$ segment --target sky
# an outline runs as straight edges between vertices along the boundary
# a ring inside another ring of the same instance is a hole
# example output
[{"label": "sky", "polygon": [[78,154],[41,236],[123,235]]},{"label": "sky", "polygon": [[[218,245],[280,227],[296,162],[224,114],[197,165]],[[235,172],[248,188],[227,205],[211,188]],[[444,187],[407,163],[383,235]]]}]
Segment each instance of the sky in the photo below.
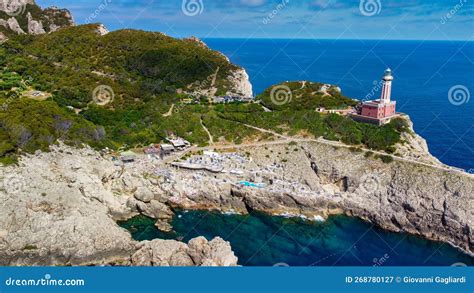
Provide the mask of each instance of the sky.
[{"label": "sky", "polygon": [[129,28],[151,31],[159,31],[174,37],[184,37],[195,36],[201,38],[294,38],[327,39],[428,40],[474,40],[474,0],[255,0],[126,0],[36,0],[37,4],[43,7],[56,6],[69,9],[73,14],[77,24],[92,23],[102,23],[110,30]]}]

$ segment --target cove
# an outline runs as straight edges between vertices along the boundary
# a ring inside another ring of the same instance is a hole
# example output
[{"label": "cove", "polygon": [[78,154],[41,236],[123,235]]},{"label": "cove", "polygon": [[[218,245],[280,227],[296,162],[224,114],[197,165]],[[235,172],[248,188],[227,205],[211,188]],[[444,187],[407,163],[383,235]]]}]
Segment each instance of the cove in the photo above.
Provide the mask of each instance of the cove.
[{"label": "cove", "polygon": [[388,232],[356,218],[335,215],[324,222],[312,222],[297,218],[289,218],[269,216],[258,213],[252,213],[248,215],[226,215],[215,212],[197,211],[177,211],[172,224],[174,231],[169,233],[160,232],[154,225],[154,220],[141,215],[125,222],[119,222],[120,226],[130,231],[135,240],[174,239],[186,242],[195,237],[203,236],[210,240],[218,236],[230,242],[233,250],[239,259],[239,265],[248,266],[449,266],[453,265],[464,266],[474,266],[474,258],[447,244],[428,240],[408,234]]}]

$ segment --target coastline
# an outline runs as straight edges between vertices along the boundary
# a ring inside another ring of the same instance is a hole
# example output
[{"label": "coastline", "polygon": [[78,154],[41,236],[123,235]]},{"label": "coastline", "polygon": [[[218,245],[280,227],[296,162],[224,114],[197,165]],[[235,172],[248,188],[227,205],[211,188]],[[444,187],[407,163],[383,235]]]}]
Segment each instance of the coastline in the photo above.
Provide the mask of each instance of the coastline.
[{"label": "coastline", "polygon": [[[386,230],[417,235],[427,239],[448,243],[473,256],[474,241],[470,232],[474,224],[470,208],[473,198],[474,176],[440,165],[431,165],[402,158],[387,164],[364,151],[320,141],[298,141],[270,142],[264,145],[230,146],[218,149],[219,160],[226,170],[238,168],[243,172],[237,174],[186,170],[168,166],[169,162],[152,159],[144,155],[132,163],[116,167],[110,159],[87,147],[78,149],[62,145],[52,147],[50,152],[24,156],[18,165],[0,168],[0,177],[20,182],[15,190],[0,190],[1,211],[8,216],[0,220],[0,254],[5,256],[3,265],[132,264],[131,256],[143,247],[149,252],[150,244],[133,242],[129,233],[118,227],[115,221],[123,221],[140,214],[156,219],[158,228],[169,231],[174,208],[193,210],[214,210],[223,213],[248,214],[251,209],[271,215],[284,214],[310,218],[325,218],[341,214],[362,219]],[[241,181],[265,183],[266,188],[256,188],[239,185]],[[64,239],[54,243],[47,239],[60,230]],[[108,239],[110,243],[101,247],[96,245]],[[190,157],[203,157],[202,152],[198,151]],[[226,255],[232,259],[229,243]],[[144,261],[145,264],[153,265],[161,263]],[[42,232],[38,231],[38,222],[41,221]],[[188,251],[179,244],[179,251]],[[25,227],[21,222],[32,224]],[[85,235],[77,236],[78,230]]]},{"label": "coastline", "polygon": [[460,249],[444,243],[409,234],[388,231],[355,217],[350,217],[343,215],[331,216],[323,222],[287,216],[274,216],[252,211],[248,215],[223,214],[218,211],[190,211],[177,209],[172,222],[173,232],[160,232],[154,225],[154,220],[144,216],[138,216],[126,222],[120,222],[120,226],[128,230],[135,240],[172,239],[185,242],[200,235],[210,239],[217,236],[223,237],[230,242],[234,252],[239,259],[238,265],[249,266],[271,266],[278,263],[285,263],[291,266],[349,266],[354,265],[373,266],[373,258],[388,254],[391,262],[384,264],[390,266],[410,266],[415,265],[448,266],[454,263],[463,263],[468,266],[474,265],[474,258]]}]

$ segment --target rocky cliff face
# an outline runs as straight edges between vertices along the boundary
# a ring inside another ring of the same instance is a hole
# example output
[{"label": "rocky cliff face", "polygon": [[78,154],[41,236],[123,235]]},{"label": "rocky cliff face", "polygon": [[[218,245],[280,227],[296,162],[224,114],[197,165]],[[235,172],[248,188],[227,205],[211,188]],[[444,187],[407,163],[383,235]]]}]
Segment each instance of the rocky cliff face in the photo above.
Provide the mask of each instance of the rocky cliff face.
[{"label": "rocky cliff face", "polygon": [[[277,192],[273,190],[263,191],[245,188],[234,189],[232,193],[242,198],[248,207],[277,214],[288,213],[310,217],[344,213],[364,219],[376,225],[392,231],[402,231],[432,239],[451,243],[469,252],[474,252],[474,239],[472,232],[474,225],[474,213],[471,208],[474,203],[474,179],[472,175],[435,166],[426,165],[404,160],[400,160],[387,164],[376,158],[366,158],[365,153],[355,153],[349,149],[311,143],[301,145],[301,150],[292,154],[288,162],[299,162],[284,164],[284,171],[294,174],[287,181],[307,182],[313,192],[302,193],[297,191]],[[254,157],[259,165],[269,164],[268,159],[264,157]],[[284,152],[284,147],[274,149],[274,152]]]},{"label": "rocky cliff face", "polygon": [[[363,152],[322,142],[284,142],[253,146],[242,146],[234,153],[220,155],[221,164],[230,169],[240,168],[242,174],[198,172],[174,169],[159,161],[140,156],[135,163],[116,167],[111,160],[88,148],[53,147],[52,152],[23,157],[19,166],[0,167],[0,265],[73,265],[96,264],[152,265],[236,265],[237,261],[228,243],[220,239],[209,241],[199,238],[186,244],[175,241],[157,240],[139,243],[132,240],[129,233],[114,223],[141,214],[157,219],[157,228],[168,230],[172,228],[169,223],[173,216],[173,207],[196,209],[230,211],[244,214],[254,210],[276,215],[280,214],[320,218],[335,214],[345,214],[362,218],[376,225],[392,231],[402,231],[453,244],[470,253],[474,253],[474,238],[472,232],[474,225],[474,176],[437,165],[430,165],[405,159],[396,159],[390,165]],[[243,180],[266,183],[267,187],[260,189],[240,186],[235,183]]]},{"label": "rocky cliff face", "polygon": [[25,157],[19,166],[0,168],[0,265],[102,265],[106,264],[121,265],[236,265],[238,261],[232,252],[229,244],[218,238],[209,242],[200,238],[191,241],[188,245],[175,241],[135,242],[128,232],[117,225],[115,220],[127,218],[137,213],[126,205],[139,186],[143,189],[147,189],[146,180],[129,174],[124,179],[119,175],[121,171],[115,168],[108,160],[104,160],[95,152],[87,148],[79,150],[63,147],[53,149],[51,153]]},{"label": "rocky cliff face", "polygon": [[404,116],[405,121],[406,121],[410,131],[403,132],[401,138],[401,143],[399,143],[395,146],[397,154],[402,157],[408,159],[423,163],[442,166],[450,168],[439,161],[439,160],[430,153],[426,140],[420,136],[415,132],[413,123],[408,116]]},{"label": "rocky cliff face", "polygon": [[244,69],[240,69],[235,71],[229,76],[228,75],[228,79],[231,85],[229,90],[227,91],[226,95],[231,96],[240,96],[244,97],[249,98],[253,97],[253,89],[249,76],[245,70]]},{"label": "rocky cliff face", "polygon": [[[253,87],[250,81],[250,77],[244,68],[238,68],[231,72],[226,78],[228,83],[226,95],[236,97],[253,98]],[[197,87],[191,85],[189,86],[193,89],[187,92],[196,97],[205,96],[212,98],[216,96],[218,89],[216,85],[216,79],[219,72],[219,68],[215,74],[207,78],[207,80],[202,83]],[[210,49],[203,41],[195,37],[191,37],[186,40],[192,41],[196,43],[205,48]],[[222,57],[225,58],[228,63],[232,63],[231,62],[228,57],[223,54],[219,52]]]},{"label": "rocky cliff face", "polygon": [[54,7],[47,8],[43,10],[32,0],[6,0],[0,2],[0,41],[6,41],[10,37],[17,34],[30,34],[35,35],[53,32],[62,27],[73,26],[74,22],[72,17],[69,11],[65,9],[61,9]]}]

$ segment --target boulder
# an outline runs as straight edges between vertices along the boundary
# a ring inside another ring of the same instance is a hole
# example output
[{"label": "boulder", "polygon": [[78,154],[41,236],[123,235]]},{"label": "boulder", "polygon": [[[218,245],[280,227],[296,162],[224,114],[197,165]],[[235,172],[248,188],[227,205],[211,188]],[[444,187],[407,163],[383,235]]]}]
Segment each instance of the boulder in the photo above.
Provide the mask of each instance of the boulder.
[{"label": "boulder", "polygon": [[218,237],[209,242],[203,237],[198,237],[191,240],[188,245],[188,253],[191,257],[195,264],[203,266],[236,266],[238,261],[237,257],[236,257],[232,251],[229,243]]},{"label": "boulder", "polygon": [[198,237],[190,241],[188,245],[184,243],[172,240],[162,240],[158,239],[141,243],[137,251],[132,256],[131,261],[134,266],[221,266],[237,266],[237,259],[230,248],[230,244],[217,237],[209,242],[204,237]]},{"label": "boulder", "polygon": [[30,12],[27,13],[28,25],[28,34],[34,35],[45,34],[46,32],[43,27],[43,25],[41,21],[37,21],[33,19]]},{"label": "boulder", "polygon": [[136,199],[141,201],[145,203],[149,203],[153,200],[155,196],[151,190],[146,187],[142,186],[143,187],[138,187],[138,188],[134,194],[134,196]]}]

